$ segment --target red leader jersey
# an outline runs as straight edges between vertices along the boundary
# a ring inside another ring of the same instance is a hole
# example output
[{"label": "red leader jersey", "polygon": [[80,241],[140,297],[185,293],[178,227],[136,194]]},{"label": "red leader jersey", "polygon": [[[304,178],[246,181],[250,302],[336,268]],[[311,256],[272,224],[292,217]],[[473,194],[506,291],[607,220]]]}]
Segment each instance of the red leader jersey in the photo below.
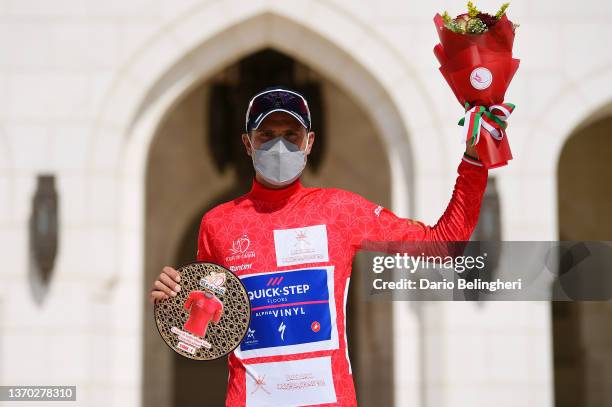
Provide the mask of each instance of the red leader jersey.
[{"label": "red leader jersey", "polygon": [[219,322],[223,311],[223,306],[220,300],[213,294],[209,297],[203,291],[191,291],[184,305],[185,309],[190,311],[189,317],[182,329],[201,337],[205,336],[209,321],[213,321],[215,323]]},{"label": "red leader jersey", "polygon": [[246,286],[251,302],[251,321],[246,336],[236,350],[228,356],[229,374],[226,406],[286,406],[305,405],[328,406],[356,406],[356,400],[345,330],[345,310],[353,257],[365,241],[410,241],[423,240],[464,241],[469,239],[477,222],[488,173],[481,165],[464,157],[458,167],[458,175],[450,203],[435,226],[428,226],[421,222],[403,218],[355,193],[341,189],[304,187],[299,179],[282,189],[269,189],[254,179],[250,192],[231,201],[218,205],[203,216],[199,232],[197,260],[217,263],[233,271]]}]

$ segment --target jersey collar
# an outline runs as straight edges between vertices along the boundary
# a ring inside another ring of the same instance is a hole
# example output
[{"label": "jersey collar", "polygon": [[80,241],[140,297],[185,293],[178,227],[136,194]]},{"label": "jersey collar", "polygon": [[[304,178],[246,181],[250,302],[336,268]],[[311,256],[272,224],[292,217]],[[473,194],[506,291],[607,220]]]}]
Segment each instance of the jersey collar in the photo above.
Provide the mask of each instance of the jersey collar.
[{"label": "jersey collar", "polygon": [[280,201],[288,198],[300,192],[304,188],[301,182],[300,178],[297,179],[283,188],[273,189],[265,186],[254,177],[253,178],[252,187],[248,194],[249,198],[256,200],[267,201]]}]

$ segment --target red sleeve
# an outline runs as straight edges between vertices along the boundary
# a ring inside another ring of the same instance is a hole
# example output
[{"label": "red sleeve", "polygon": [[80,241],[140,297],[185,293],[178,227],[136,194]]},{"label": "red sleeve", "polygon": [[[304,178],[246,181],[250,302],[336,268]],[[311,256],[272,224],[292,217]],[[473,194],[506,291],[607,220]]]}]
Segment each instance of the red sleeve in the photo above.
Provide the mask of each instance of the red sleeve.
[{"label": "red sleeve", "polygon": [[207,222],[207,218],[206,213],[202,219],[199,230],[198,239],[198,243],[196,257],[197,261],[207,261],[214,262],[214,258],[211,247],[209,235],[210,235],[209,226]]},{"label": "red sleeve", "polygon": [[214,323],[218,323],[220,321],[222,314],[223,310],[223,306],[220,300],[217,299],[218,303],[218,306],[214,316],[213,321]]},{"label": "red sleeve", "polygon": [[191,292],[188,297],[188,298],[185,303],[184,306],[185,309],[188,310],[190,309],[193,299],[193,292]]},{"label": "red sleeve", "polygon": [[363,248],[364,242],[417,241],[423,240],[432,241],[468,241],[478,220],[482,199],[487,182],[488,170],[483,167],[462,160],[458,167],[458,174],[452,196],[446,210],[434,226],[425,225],[423,222],[399,217],[389,210],[369,201],[361,196],[354,194],[356,198],[351,199],[349,212],[353,215],[350,222],[351,243],[357,250]]}]

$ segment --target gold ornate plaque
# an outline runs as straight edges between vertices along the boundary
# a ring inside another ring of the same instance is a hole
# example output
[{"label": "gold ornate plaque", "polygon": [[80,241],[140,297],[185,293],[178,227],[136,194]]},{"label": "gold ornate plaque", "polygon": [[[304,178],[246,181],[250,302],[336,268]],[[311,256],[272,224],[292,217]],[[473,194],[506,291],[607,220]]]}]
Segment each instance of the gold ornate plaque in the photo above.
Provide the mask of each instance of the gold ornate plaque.
[{"label": "gold ornate plaque", "polygon": [[238,277],[222,266],[206,262],[195,262],[184,265],[177,269],[180,276],[181,291],[177,295],[158,302],[154,307],[155,321],[160,334],[165,342],[176,352],[188,358],[196,360],[213,360],[229,354],[239,345],[246,333],[250,322],[250,303],[247,291]]}]

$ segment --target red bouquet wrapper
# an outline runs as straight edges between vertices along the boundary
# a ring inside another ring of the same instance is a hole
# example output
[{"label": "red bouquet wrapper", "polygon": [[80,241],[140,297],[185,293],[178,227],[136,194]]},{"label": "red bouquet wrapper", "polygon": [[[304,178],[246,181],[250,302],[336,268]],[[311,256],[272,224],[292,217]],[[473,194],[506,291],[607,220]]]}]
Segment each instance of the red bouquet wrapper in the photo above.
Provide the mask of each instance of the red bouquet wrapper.
[{"label": "red bouquet wrapper", "polygon": [[434,53],[441,65],[439,69],[459,102],[466,108],[466,116],[459,124],[463,124],[467,139],[471,139],[484,166],[490,168],[506,165],[512,156],[505,132],[507,118],[513,111],[514,105],[504,102],[505,93],[519,65],[519,60],[512,57],[512,49],[515,35],[513,26],[505,14],[491,27],[486,32],[479,34],[464,34],[454,32],[446,27],[440,14],[436,14],[434,20],[440,41],[434,48]]}]

